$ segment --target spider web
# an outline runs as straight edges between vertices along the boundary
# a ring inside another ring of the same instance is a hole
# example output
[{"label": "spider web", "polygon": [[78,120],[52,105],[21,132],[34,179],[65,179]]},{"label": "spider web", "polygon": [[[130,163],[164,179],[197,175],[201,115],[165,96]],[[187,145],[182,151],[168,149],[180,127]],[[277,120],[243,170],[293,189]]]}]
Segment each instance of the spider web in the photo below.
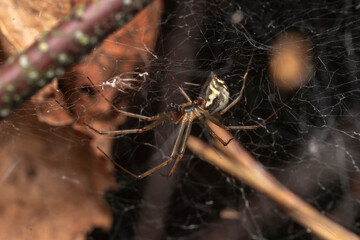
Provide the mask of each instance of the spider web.
[{"label": "spider web", "polygon": [[[128,98],[128,111],[150,116],[166,111],[170,103],[180,104],[187,102],[168,73],[172,74],[191,99],[196,99],[209,73],[213,71],[228,85],[232,101],[239,93],[251,54],[254,58],[250,65],[243,99],[220,119],[225,125],[256,125],[283,105],[288,105],[257,130],[231,131],[235,137],[268,171],[293,192],[325,214],[359,235],[359,196],[358,188],[360,127],[358,123],[360,96],[359,89],[360,1],[215,1],[166,1],[156,48],[147,52],[153,58],[147,63],[149,75],[140,92],[131,93]],[[95,229],[87,236],[91,239],[315,239],[310,230],[303,228],[290,218],[287,213],[265,196],[199,158],[187,150],[173,177],[168,179],[159,174],[167,174],[170,168],[165,168],[142,180],[137,180],[116,168],[117,189],[97,193],[105,198],[111,208],[113,219],[111,230]],[[137,173],[143,172],[167,159],[171,152],[179,127],[168,121],[164,124],[146,133],[116,136],[112,148],[112,158],[131,171]],[[308,81],[290,91],[284,91],[274,84],[269,63],[276,39],[291,32],[300,32],[309,43],[307,51],[312,60],[312,71]],[[63,173],[52,177],[72,182],[87,191],[94,191],[67,168]],[[191,134],[211,144],[213,140],[203,127],[195,120]],[[139,128],[149,123],[128,117],[120,129]],[[64,139],[69,149],[81,145],[83,137],[71,134]],[[13,127],[11,131],[5,131],[2,135],[2,140],[28,134]],[[59,128],[49,127],[43,129],[44,134],[56,134]],[[66,165],[72,155],[67,152],[64,156]],[[125,94],[121,93],[113,102],[120,102]],[[22,118],[18,113],[17,120]]]},{"label": "spider web", "polygon": [[[229,86],[233,98],[238,95],[250,56],[254,51],[254,59],[251,64],[244,99],[222,118],[223,123],[234,125],[254,125],[264,119],[285,103],[290,106],[281,111],[262,128],[254,131],[232,131],[237,139],[273,174],[298,195],[357,233],[357,194],[351,190],[356,181],[359,169],[357,145],[358,141],[357,119],[358,115],[358,48],[358,7],[355,3],[336,1],[306,3],[302,2],[246,1],[229,3],[225,1],[170,2],[164,17],[156,53],[157,59],[152,62],[152,79],[148,101],[144,101],[139,111],[146,114],[162,112],[170,102],[182,103],[186,100],[178,93],[177,88],[163,69],[173,73],[178,82],[193,99],[199,94],[201,87],[188,86],[186,81],[202,85],[210,71],[215,71]],[[197,158],[187,150],[174,178],[165,183],[155,175],[142,182],[135,181],[125,185],[123,190],[108,196],[114,204],[114,210],[118,210],[113,234],[121,239],[135,236],[139,239],[174,238],[202,239],[206,237],[217,239],[311,239],[309,231],[299,226],[265,197]],[[311,41],[310,50],[315,70],[309,82],[294,92],[283,94],[274,86],[268,65],[274,39],[288,31],[300,31]],[[155,148],[150,150],[157,157],[167,157],[173,141],[167,138],[176,135],[176,129],[171,124],[149,133]],[[137,196],[138,204],[130,213],[124,214],[123,209],[129,206],[123,198],[124,191],[139,194],[139,187],[142,194]],[[211,142],[211,137],[196,123],[191,133]],[[144,160],[144,154],[133,156],[141,161],[129,159],[131,169],[139,167]],[[136,147],[141,140],[147,145],[150,141],[143,135],[131,136]],[[122,159],[122,147],[127,138],[120,140],[114,151]],[[220,216],[228,211],[239,214],[234,219]],[[233,23],[238,14],[244,14],[240,23]],[[138,147],[143,154],[144,147]]]}]

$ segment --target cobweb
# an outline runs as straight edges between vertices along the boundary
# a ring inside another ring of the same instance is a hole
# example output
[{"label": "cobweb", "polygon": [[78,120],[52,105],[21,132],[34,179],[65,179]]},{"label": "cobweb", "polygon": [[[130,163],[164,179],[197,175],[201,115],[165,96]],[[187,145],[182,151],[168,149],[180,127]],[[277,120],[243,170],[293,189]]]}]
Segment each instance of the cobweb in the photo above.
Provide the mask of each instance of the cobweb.
[{"label": "cobweb", "polygon": [[[181,104],[187,102],[172,79],[171,74],[192,99],[196,99],[211,70],[229,85],[231,100],[238,96],[249,61],[252,55],[243,99],[220,119],[225,125],[256,125],[285,104],[284,108],[257,130],[231,131],[234,136],[268,171],[293,192],[325,214],[359,235],[359,153],[360,127],[358,122],[360,109],[359,53],[360,47],[360,1],[203,1],[165,1],[165,9],[159,27],[160,31],[155,50],[147,49],[151,60],[146,63],[148,76],[140,92],[131,93],[128,98],[128,111],[151,116],[165,111],[171,103]],[[116,167],[117,189],[101,193],[112,208],[113,221],[110,231],[97,228],[88,234],[88,239],[295,239],[315,239],[310,230],[299,225],[284,211],[265,196],[199,158],[187,150],[172,178],[161,177],[171,169],[165,168],[139,181]],[[112,158],[134,173],[141,173],[167,159],[170,154],[179,127],[169,121],[146,133],[116,136],[112,149]],[[290,91],[284,91],[274,83],[269,63],[272,59],[275,41],[280,37],[293,32],[299,33],[309,45],[305,55],[311,57],[310,72],[306,81]],[[191,134],[212,144],[212,138],[200,124],[195,123]],[[148,123],[134,118],[128,118],[120,129],[139,128]],[[82,141],[80,137],[71,136],[67,139],[70,148]],[[68,175],[73,181],[80,180],[68,171]],[[125,94],[121,92],[114,102],[120,101]],[[45,129],[50,134],[53,130]]]},{"label": "cobweb", "polygon": [[[248,77],[244,99],[222,118],[223,123],[234,125],[252,125],[258,123],[286,103],[288,107],[281,111],[262,128],[252,131],[233,131],[236,138],[273,174],[290,189],[321,211],[325,212],[357,233],[358,203],[355,187],[357,182],[359,168],[357,147],[359,136],[357,125],[359,93],[358,69],[359,31],[359,3],[347,1],[307,2],[279,1],[182,1],[167,3],[161,26],[161,32],[151,66],[150,80],[143,100],[133,105],[133,111],[148,115],[164,111],[168,104],[185,102],[167,72],[171,72],[192,99],[196,98],[210,71],[216,72],[228,85],[234,98],[239,92],[250,56],[254,54]],[[122,171],[118,172],[121,191],[108,193],[107,198],[114,210],[115,221],[111,235],[118,238],[157,239],[161,238],[218,239],[309,239],[313,238],[308,230],[299,226],[265,197],[224,173],[209,165],[187,151],[173,179],[152,176],[144,181],[129,180]],[[284,95],[273,83],[269,69],[269,61],[275,39],[283,34],[292,31],[301,32],[310,43],[308,51],[312,58],[314,71],[309,81],[298,89]],[[137,173],[149,168],[149,162],[155,162],[168,156],[176,131],[171,123],[146,134],[121,137],[114,146],[115,159],[127,159],[128,167]],[[209,135],[199,126],[194,126],[192,134],[211,142]],[[127,123],[123,128],[138,127],[142,124],[135,120]],[[236,217],[223,217],[227,211],[237,213]],[[186,84],[187,82],[196,83],[199,87]]]}]

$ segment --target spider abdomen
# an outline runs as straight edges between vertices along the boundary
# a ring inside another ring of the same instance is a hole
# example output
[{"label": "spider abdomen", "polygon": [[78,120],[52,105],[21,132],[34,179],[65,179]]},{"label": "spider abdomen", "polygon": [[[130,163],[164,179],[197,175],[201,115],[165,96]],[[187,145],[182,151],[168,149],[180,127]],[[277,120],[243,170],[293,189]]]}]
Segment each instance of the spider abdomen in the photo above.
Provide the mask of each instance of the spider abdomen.
[{"label": "spider abdomen", "polygon": [[225,82],[217,77],[217,75],[213,72],[211,72],[209,77],[204,86],[201,93],[202,98],[205,100],[205,109],[211,114],[218,112],[225,108],[228,103],[229,99],[229,93],[228,88]]}]

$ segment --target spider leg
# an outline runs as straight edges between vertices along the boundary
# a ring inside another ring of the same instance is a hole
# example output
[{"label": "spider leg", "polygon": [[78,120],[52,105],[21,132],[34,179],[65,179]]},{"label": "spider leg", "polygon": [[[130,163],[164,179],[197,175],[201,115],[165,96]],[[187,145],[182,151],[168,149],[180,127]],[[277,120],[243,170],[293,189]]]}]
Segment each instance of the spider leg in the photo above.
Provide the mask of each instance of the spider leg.
[{"label": "spider leg", "polygon": [[202,114],[209,120],[216,125],[224,129],[228,130],[228,127],[220,122],[217,118],[211,115],[206,111],[202,110]]},{"label": "spider leg", "polygon": [[275,115],[283,108],[288,105],[284,104],[282,106],[275,111],[269,116],[260,123],[258,125],[242,126],[226,126],[228,130],[229,129],[246,130],[253,130],[259,128],[259,127],[264,125],[267,121]]},{"label": "spider leg", "polygon": [[189,121],[186,126],[186,128],[184,136],[182,140],[182,145],[181,143],[180,151],[177,158],[176,159],[174,164],[171,169],[169,173],[166,177],[171,177],[173,174],[178,164],[182,158],[186,149],[186,145],[189,137],[190,135],[192,125],[193,121]]},{"label": "spider leg", "polygon": [[160,116],[159,114],[154,116],[146,116],[139,114],[137,114],[125,111],[120,109],[113,104],[110,100],[106,98],[102,92],[97,88],[89,77],[87,77],[88,81],[90,82],[92,86],[112,107],[115,110],[120,113],[125,115],[126,116],[141,119],[147,121],[152,121],[156,120],[160,118]]},{"label": "spider leg", "polygon": [[248,64],[247,69],[243,77],[243,81],[242,88],[241,88],[239,96],[230,103],[229,105],[219,112],[219,115],[223,115],[224,114],[231,108],[241,100],[242,98],[245,87],[247,76],[250,68],[250,64],[251,64],[253,58],[254,52],[253,52],[251,56]]},{"label": "spider leg", "polygon": [[181,93],[188,101],[188,102],[192,102],[191,98],[190,98],[180,85],[178,83],[174,77],[170,72],[168,72],[172,79],[175,83],[179,89]]},{"label": "spider leg", "polygon": [[99,147],[97,147],[99,151],[103,153],[106,158],[108,159],[115,165],[125,172],[134,177],[138,179],[141,179],[155,172],[169,164],[173,161],[174,156],[176,153],[180,143],[182,139],[183,133],[185,128],[185,124],[181,124],[180,127],[180,129],[174,145],[173,148],[172,153],[168,160],[167,160],[160,164],[141,174],[137,175],[131,172],[116,162],[111,158]]},{"label": "spider leg", "polygon": [[137,175],[128,170],[116,162],[109,156],[99,147],[96,148],[109,160],[115,165],[125,172],[134,177],[138,179],[141,179],[149,175],[167,165],[172,161],[170,161],[168,160],[149,170],[139,175]]},{"label": "spider leg", "polygon": [[283,108],[286,106],[287,106],[287,104],[283,104],[282,106],[275,111],[269,116],[260,123],[256,125],[240,126],[227,126],[223,124],[216,118],[211,115],[205,111],[202,111],[202,112],[207,119],[208,119],[216,125],[224,129],[228,130],[232,129],[241,130],[253,130],[258,128],[262,126],[271,118],[275,115]]},{"label": "spider leg", "polygon": [[213,138],[215,138],[225,146],[226,146],[235,138],[232,138],[227,141],[225,141],[214,132],[211,128],[206,122],[204,119],[205,118],[200,118],[200,120],[203,125]]},{"label": "spider leg", "polygon": [[117,130],[101,131],[98,130],[88,124],[85,123],[90,129],[101,135],[117,135],[133,133],[142,133],[146,131],[148,131],[159,125],[169,118],[170,117],[169,113],[164,113],[159,115],[159,118],[150,124],[142,128],[134,129]]}]

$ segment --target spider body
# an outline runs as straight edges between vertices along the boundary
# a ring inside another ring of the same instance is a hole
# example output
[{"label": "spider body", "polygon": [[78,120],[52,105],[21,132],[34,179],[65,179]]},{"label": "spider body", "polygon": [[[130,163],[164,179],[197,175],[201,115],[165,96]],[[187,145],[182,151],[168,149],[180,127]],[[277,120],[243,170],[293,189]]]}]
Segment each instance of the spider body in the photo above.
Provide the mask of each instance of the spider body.
[{"label": "spider body", "polygon": [[174,121],[176,124],[180,124],[182,119],[189,119],[186,121],[192,121],[196,119],[202,117],[203,112],[207,112],[212,115],[224,109],[228,103],[229,99],[229,95],[228,88],[225,82],[219,78],[217,76],[214,72],[211,72],[205,84],[201,91],[200,96],[196,100],[192,101],[191,100],[183,104],[178,104],[170,103],[168,111],[172,115],[170,119]]},{"label": "spider body", "polygon": [[216,113],[224,109],[228,103],[229,99],[229,93],[228,88],[225,82],[219,78],[217,76],[214,72],[211,72],[201,92],[201,98],[205,100],[204,109],[208,111],[211,115],[212,114]]},{"label": "spider body", "polygon": [[102,95],[113,107],[117,111],[129,117],[137,118],[141,120],[150,121],[151,123],[144,127],[136,129],[131,129],[108,131],[99,131],[88,125],[89,128],[101,135],[114,135],[136,133],[140,133],[151,130],[162,123],[167,120],[171,120],[174,124],[179,125],[179,130],[170,155],[167,160],[145,172],[139,175],[136,175],[112,160],[101,148],[97,147],[106,157],[122,170],[136,178],[141,179],[151,174],[165,166],[175,161],[168,175],[169,178],[173,173],[176,167],[183,156],[186,149],[186,144],[190,134],[193,122],[198,119],[208,132],[225,146],[233,139],[225,141],[218,136],[210,127],[206,122],[209,121],[226,130],[234,129],[243,130],[256,129],[263,125],[266,121],[276,114],[282,107],[276,111],[258,125],[244,126],[224,126],[214,115],[220,116],[227,112],[232,107],[239,102],[242,97],[252,56],[251,56],[246,73],[243,78],[242,86],[239,95],[229,105],[229,93],[228,88],[224,81],[217,77],[215,73],[211,72],[201,91],[201,93],[196,100],[191,100],[184,90],[174,80],[183,96],[187,99],[187,102],[180,104],[170,104],[168,109],[163,113],[153,116],[146,116],[125,111],[119,109],[108,100],[104,96],[96,87],[98,93]]},{"label": "spider body", "polygon": [[195,102],[191,102],[192,105],[188,106],[188,105],[184,106],[180,106],[180,107],[178,110],[169,112],[172,116],[169,118],[174,121],[175,124],[179,125],[183,123],[184,122],[194,121],[197,118],[201,117],[201,115],[202,109],[197,100],[193,101]]}]

